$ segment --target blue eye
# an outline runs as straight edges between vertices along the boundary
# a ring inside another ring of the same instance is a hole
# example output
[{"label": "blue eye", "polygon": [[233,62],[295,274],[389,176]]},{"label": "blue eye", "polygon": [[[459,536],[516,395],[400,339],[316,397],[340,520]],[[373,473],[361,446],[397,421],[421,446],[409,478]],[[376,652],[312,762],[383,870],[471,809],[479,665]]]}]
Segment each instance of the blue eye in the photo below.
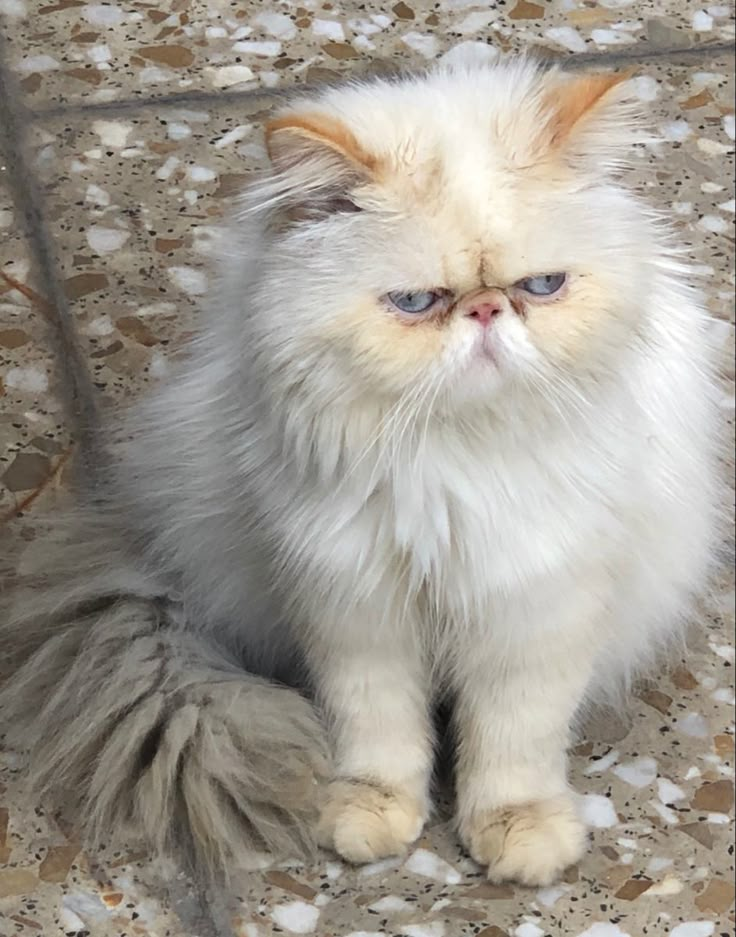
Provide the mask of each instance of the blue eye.
[{"label": "blue eye", "polygon": [[440,293],[433,291],[411,291],[407,292],[392,292],[387,294],[388,298],[394,306],[403,312],[411,314],[420,314],[428,311],[440,298]]},{"label": "blue eye", "polygon": [[517,282],[515,285],[519,288],[532,295],[541,296],[547,296],[552,295],[560,290],[565,283],[567,278],[565,273],[555,273],[557,274],[542,275],[526,278]]}]

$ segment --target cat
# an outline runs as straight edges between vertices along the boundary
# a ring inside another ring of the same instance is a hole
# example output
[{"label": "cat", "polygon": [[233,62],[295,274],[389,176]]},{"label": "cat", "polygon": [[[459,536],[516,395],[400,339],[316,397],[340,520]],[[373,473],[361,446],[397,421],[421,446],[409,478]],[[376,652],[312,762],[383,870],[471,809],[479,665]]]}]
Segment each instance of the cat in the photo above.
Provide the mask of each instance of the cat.
[{"label": "cat", "polygon": [[615,699],[668,647],[678,642],[714,560],[719,494],[714,359],[709,322],[666,223],[621,183],[642,135],[632,83],[616,74],[567,75],[523,57],[484,65],[438,65],[419,75],[357,81],[293,99],[265,127],[271,169],[242,196],[226,235],[217,281],[186,359],[126,415],[108,442],[112,465],[100,491],[80,503],[37,559],[43,573],[2,618],[5,680],[0,698],[3,721],[31,752],[31,776],[44,796],[74,797],[92,842],[131,835],[224,876],[264,856],[310,855],[316,842],[359,864],[406,852],[428,821],[435,742],[431,710],[438,700],[452,701],[459,837],[492,880],[547,886],[584,854],[588,836],[566,774],[566,752],[576,717],[592,699]]}]

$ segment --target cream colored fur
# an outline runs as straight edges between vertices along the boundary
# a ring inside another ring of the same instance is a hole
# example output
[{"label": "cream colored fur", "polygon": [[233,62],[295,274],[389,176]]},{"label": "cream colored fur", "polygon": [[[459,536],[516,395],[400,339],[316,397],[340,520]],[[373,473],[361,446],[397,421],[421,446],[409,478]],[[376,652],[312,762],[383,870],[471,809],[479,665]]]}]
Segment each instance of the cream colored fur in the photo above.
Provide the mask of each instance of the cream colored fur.
[{"label": "cream colored fur", "polygon": [[[665,224],[618,180],[639,134],[628,87],[614,79],[570,79],[519,60],[481,68],[440,68],[420,77],[351,85],[290,106],[268,130],[275,170],[245,196],[229,232],[219,290],[211,299],[189,361],[126,421],[135,444],[124,448],[110,499],[135,533],[143,565],[171,578],[188,628],[229,648],[247,668],[268,675],[278,662],[302,659],[328,728],[336,765],[317,836],[351,861],[364,862],[407,849],[429,815],[434,742],[431,709],[440,698],[453,699],[457,740],[458,832],[490,877],[546,885],[583,854],[586,838],[566,776],[566,749],[575,716],[590,698],[615,696],[669,644],[678,639],[706,577],[715,546],[716,432],[708,320]],[[441,289],[453,295],[445,314],[407,321],[383,297],[391,291]],[[490,329],[494,360],[479,352],[479,324],[464,314],[477,291],[492,289],[503,307]],[[526,276],[567,272],[568,286],[548,302],[523,297],[514,285]]]}]

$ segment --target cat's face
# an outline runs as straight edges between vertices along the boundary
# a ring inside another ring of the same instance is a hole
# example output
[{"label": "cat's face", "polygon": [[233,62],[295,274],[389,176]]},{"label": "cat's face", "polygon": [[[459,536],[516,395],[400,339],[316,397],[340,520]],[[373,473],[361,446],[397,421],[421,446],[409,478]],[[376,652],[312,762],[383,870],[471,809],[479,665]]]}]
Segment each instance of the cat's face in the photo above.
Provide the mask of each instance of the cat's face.
[{"label": "cat's face", "polygon": [[270,282],[281,353],[318,368],[329,361],[330,371],[388,396],[413,395],[418,402],[436,396],[456,404],[491,400],[509,386],[551,387],[578,372],[609,366],[633,328],[647,288],[646,242],[638,206],[606,178],[618,140],[611,128],[610,99],[620,97],[615,76],[568,80],[541,74],[524,64],[456,73],[441,73],[416,82],[330,92],[318,106],[286,114],[270,125],[269,141],[274,161],[291,184],[288,215],[276,238],[274,271],[280,270],[279,283]]}]

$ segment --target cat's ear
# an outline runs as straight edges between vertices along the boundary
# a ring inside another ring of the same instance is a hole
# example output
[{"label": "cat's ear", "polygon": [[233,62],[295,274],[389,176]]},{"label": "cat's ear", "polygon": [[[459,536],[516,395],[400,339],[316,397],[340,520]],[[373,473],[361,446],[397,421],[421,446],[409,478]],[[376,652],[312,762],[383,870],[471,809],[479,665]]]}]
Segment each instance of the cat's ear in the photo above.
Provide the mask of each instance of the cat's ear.
[{"label": "cat's ear", "polygon": [[352,132],[337,119],[327,115],[303,113],[291,113],[276,118],[269,122],[265,129],[266,146],[272,165],[284,187],[284,198],[289,207],[290,217],[300,220],[323,217],[327,214],[360,210],[351,197],[351,193],[357,186],[370,180],[377,168],[377,159],[362,147]]},{"label": "cat's ear", "polygon": [[632,91],[630,71],[625,73],[595,74],[565,78],[555,75],[545,90],[543,105],[546,116],[538,143],[548,155],[558,156],[580,168],[589,168],[601,173],[616,171],[630,159],[632,145],[642,138],[640,123],[640,109]]}]

